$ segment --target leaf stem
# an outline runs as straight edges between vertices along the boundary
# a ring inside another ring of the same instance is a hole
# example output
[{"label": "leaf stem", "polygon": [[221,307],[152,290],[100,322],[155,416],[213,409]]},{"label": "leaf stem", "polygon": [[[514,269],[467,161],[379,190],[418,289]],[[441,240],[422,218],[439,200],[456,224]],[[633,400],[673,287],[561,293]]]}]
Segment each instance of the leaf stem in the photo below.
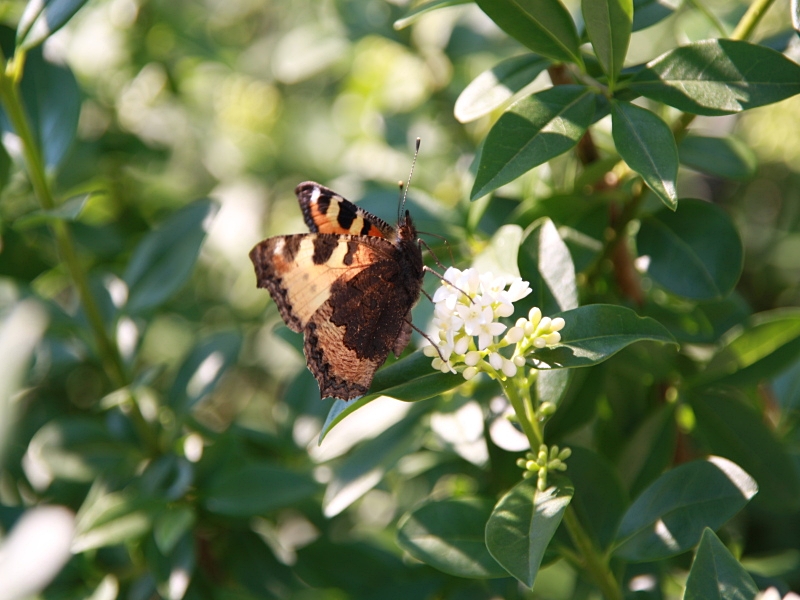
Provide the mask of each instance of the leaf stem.
[{"label": "leaf stem", "polygon": [[616,579],[608,567],[608,560],[600,554],[581,525],[573,508],[570,504],[564,514],[563,521],[572,540],[582,557],[582,564],[607,600],[623,600],[623,595]]},{"label": "leaf stem", "polygon": [[758,24],[774,1],[775,0],[755,0],[750,6],[737,25],[729,39],[738,40],[745,40],[749,39]]}]

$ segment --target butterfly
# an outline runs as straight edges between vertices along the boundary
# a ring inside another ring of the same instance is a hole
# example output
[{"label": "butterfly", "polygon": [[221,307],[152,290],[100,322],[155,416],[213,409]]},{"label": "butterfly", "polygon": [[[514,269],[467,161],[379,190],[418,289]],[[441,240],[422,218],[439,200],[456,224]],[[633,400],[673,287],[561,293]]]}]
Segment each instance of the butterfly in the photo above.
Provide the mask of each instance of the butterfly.
[{"label": "butterfly", "polygon": [[367,393],[377,370],[392,351],[398,357],[411,340],[411,310],[419,298],[425,269],[416,230],[408,211],[400,212],[398,225],[394,227],[318,183],[304,181],[295,190],[309,233],[271,237],[257,244],[250,253],[259,287],[269,291],[284,321],[289,328],[304,335],[304,351],[308,367],[317,380],[322,397],[351,400]]}]

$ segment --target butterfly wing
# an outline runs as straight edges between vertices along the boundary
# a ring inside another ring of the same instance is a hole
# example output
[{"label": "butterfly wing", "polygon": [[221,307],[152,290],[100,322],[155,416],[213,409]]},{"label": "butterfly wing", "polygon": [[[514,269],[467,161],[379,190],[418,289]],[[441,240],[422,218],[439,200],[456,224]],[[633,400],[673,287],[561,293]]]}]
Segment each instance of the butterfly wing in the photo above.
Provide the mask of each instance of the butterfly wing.
[{"label": "butterfly wing", "polygon": [[394,228],[376,216],[360,208],[328,188],[314,182],[305,182],[298,185],[295,190],[306,224],[312,233],[346,234],[360,236],[382,237],[391,241],[396,237]]},{"label": "butterfly wing", "polygon": [[283,236],[267,239],[256,246],[251,252],[259,287],[266,287],[274,299],[282,317],[290,328],[304,333],[304,350],[309,368],[318,380],[322,396],[347,400],[361,396],[368,391],[375,372],[393,349],[399,354],[408,342],[409,311],[418,298],[422,275],[421,267],[409,268],[401,249],[380,237],[337,235],[320,233]]}]

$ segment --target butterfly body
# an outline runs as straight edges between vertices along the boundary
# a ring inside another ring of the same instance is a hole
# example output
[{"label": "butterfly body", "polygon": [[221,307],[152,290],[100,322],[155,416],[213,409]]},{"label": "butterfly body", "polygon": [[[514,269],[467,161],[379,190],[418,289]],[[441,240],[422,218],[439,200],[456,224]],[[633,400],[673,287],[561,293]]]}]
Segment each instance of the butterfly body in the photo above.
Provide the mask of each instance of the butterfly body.
[{"label": "butterfly body", "polygon": [[349,400],[364,395],[369,389],[375,372],[392,352],[399,356],[411,338],[411,309],[419,298],[423,274],[423,262],[415,228],[407,211],[396,228],[353,204],[331,190],[311,181],[297,185],[296,192],[305,221],[311,233],[272,237],[257,244],[249,254],[255,268],[258,286],[268,289],[283,319],[291,329],[304,334],[304,351],[309,368],[318,381],[322,396]]}]

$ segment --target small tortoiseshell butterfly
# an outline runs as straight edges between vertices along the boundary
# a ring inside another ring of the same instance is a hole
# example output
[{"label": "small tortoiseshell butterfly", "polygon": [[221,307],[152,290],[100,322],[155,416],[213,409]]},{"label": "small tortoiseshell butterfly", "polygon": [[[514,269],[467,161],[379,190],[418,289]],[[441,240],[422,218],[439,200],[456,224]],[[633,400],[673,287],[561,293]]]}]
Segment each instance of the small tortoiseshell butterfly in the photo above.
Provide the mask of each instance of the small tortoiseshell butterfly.
[{"label": "small tortoiseshell butterfly", "polygon": [[258,287],[267,288],[288,328],[304,334],[304,351],[309,369],[318,380],[321,396],[349,400],[367,394],[375,372],[384,362],[391,350],[398,357],[412,338],[411,309],[419,298],[424,271],[422,255],[415,228],[408,211],[401,214],[396,228],[318,183],[304,181],[295,190],[306,223],[311,233],[272,237],[257,244],[249,254],[255,268]]}]

